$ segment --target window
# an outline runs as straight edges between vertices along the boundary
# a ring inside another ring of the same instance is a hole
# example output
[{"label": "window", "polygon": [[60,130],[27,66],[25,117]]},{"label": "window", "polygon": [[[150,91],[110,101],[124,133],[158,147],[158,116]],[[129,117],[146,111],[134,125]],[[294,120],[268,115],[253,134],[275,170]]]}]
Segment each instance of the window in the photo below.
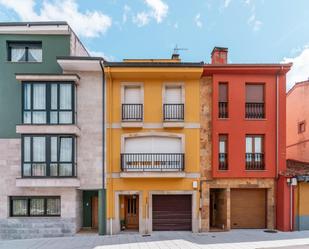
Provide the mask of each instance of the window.
[{"label": "window", "polygon": [[143,110],[141,85],[127,85],[123,87],[124,92],[123,96],[122,111],[122,120],[125,121],[142,121],[143,119]]},{"label": "window", "polygon": [[298,133],[301,133],[305,132],[306,128],[306,122],[304,121],[302,121],[298,123]]},{"label": "window", "polygon": [[165,86],[164,93],[163,113],[163,117],[164,121],[183,121],[184,119],[184,114],[183,93],[183,87],[180,85],[175,85],[171,84]]},{"label": "window", "polygon": [[30,136],[26,135],[22,137],[22,143],[23,147],[22,152],[22,177],[70,177],[75,176],[75,154],[74,152],[75,148],[75,141],[74,137],[70,136],[52,136],[54,135],[46,136]]},{"label": "window", "polygon": [[15,62],[42,62],[42,43],[40,42],[21,42],[17,41],[19,42],[8,42],[8,61]]},{"label": "window", "polygon": [[38,196],[34,197],[10,197],[10,202],[11,212],[10,216],[60,216],[61,212],[61,206],[60,197],[45,197]]},{"label": "window", "polygon": [[23,83],[23,124],[74,124],[74,86],[72,82],[67,83]]},{"label": "window", "polygon": [[228,118],[228,84],[226,83],[219,83],[219,118]]},{"label": "window", "polygon": [[265,165],[264,164],[264,136],[260,135],[247,135],[246,138],[246,169],[249,170],[263,170]]},{"label": "window", "polygon": [[224,134],[220,134],[219,137],[219,170],[227,170],[228,168],[228,135]]},{"label": "window", "polygon": [[246,98],[245,113],[245,117],[251,119],[261,119],[265,118],[264,103],[264,85],[262,84],[246,84]]}]

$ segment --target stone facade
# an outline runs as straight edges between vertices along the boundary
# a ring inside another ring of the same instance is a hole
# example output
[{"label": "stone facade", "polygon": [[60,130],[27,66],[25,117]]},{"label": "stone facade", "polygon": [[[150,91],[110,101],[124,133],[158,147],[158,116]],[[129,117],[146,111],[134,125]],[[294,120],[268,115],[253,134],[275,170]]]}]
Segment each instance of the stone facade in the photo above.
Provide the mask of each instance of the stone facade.
[{"label": "stone facade", "polygon": [[201,231],[209,231],[209,198],[204,198],[205,196],[209,196],[209,189],[205,187],[208,185],[206,181],[212,179],[211,169],[212,171],[212,147],[211,126],[212,104],[212,77],[203,77],[200,82],[200,120],[201,124],[200,133],[200,153],[201,187],[201,196],[202,194],[201,203]]}]

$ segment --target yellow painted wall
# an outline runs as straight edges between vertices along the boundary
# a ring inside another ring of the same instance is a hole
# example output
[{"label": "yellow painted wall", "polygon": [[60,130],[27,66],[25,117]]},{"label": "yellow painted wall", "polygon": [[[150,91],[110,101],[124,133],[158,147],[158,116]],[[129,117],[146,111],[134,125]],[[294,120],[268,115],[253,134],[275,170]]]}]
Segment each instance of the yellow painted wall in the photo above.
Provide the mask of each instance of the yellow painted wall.
[{"label": "yellow painted wall", "polygon": [[294,192],[294,202],[295,200],[294,212],[295,216],[299,215],[301,216],[305,215],[308,216],[309,214],[309,184],[304,182],[299,182]]},{"label": "yellow painted wall", "polygon": [[[143,83],[144,93],[144,123],[149,123],[162,124],[163,115],[162,110],[162,95],[164,83],[183,83],[185,91],[185,123],[187,123],[199,125],[200,116],[199,111],[199,82],[202,71],[202,68],[184,69],[179,68],[175,69],[159,68],[142,69],[136,68],[106,68],[107,86],[107,121],[108,125],[106,137],[107,141],[107,171],[108,175],[107,184],[107,196],[108,200],[107,207],[107,218],[114,218],[114,191],[124,190],[125,191],[143,191],[143,200],[139,202],[143,207],[143,216],[145,216],[145,205],[148,200],[148,191],[173,190],[193,190],[192,181],[198,181],[198,178],[183,178],[179,179],[171,178],[137,178],[133,179],[121,178],[112,178],[111,174],[120,173],[121,135],[130,133],[149,132],[168,132],[180,134],[184,134],[185,138],[185,173],[200,173],[200,157],[199,153],[200,133],[199,128],[164,128],[154,129],[132,128],[110,128],[117,127],[121,124],[121,83],[137,82]],[[197,205],[197,213],[199,205]]]}]

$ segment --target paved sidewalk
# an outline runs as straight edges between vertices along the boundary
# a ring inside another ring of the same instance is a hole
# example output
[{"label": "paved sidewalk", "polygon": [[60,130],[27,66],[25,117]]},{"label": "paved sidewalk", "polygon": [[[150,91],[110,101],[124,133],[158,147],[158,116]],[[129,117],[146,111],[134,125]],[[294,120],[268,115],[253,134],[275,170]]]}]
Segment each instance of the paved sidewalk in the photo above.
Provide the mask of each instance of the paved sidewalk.
[{"label": "paved sidewalk", "polygon": [[266,233],[261,230],[234,230],[229,232],[206,233],[200,234],[193,234],[190,232],[157,232],[153,233],[148,237],[144,237],[139,234],[123,234],[111,236],[85,235],[79,235],[72,237],[38,239],[20,240],[14,240],[0,241],[0,249],[87,249],[137,249],[141,248],[152,249],[176,249],[180,248],[187,249],[230,249],[275,248],[279,247],[286,248],[298,248],[300,249],[309,248],[309,231],[293,232],[285,233],[281,232],[275,233]]}]

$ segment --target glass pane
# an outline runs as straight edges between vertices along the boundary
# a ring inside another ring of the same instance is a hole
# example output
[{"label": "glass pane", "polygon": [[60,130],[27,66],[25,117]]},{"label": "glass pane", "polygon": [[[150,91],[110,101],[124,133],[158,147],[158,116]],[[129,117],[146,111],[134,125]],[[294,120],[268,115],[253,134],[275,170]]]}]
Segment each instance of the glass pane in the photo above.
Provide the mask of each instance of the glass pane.
[{"label": "glass pane", "polygon": [[50,114],[50,123],[53,124],[57,124],[58,122],[58,112],[56,111],[51,111]]},{"label": "glass pane", "polygon": [[32,115],[33,115],[33,124],[45,124],[46,122],[46,112],[44,111],[34,111]]},{"label": "glass pane", "polygon": [[47,199],[47,215],[60,215],[61,210],[60,199],[58,198],[54,198],[52,199]]},{"label": "glass pane", "polygon": [[26,176],[31,176],[31,164],[23,164],[23,175]]},{"label": "glass pane", "polygon": [[32,164],[32,176],[46,176],[46,164],[41,164],[36,163]]},{"label": "glass pane", "polygon": [[60,84],[60,109],[65,110],[71,109],[72,103],[72,98],[71,94],[72,92],[71,85],[69,84]]},{"label": "glass pane", "polygon": [[31,199],[30,202],[30,215],[33,216],[39,216],[44,215],[44,199],[40,198],[41,199]]},{"label": "glass pane", "polygon": [[13,200],[12,203],[12,215],[15,216],[26,216],[27,214],[27,200],[25,199],[21,199],[23,200]]},{"label": "glass pane", "polygon": [[23,47],[16,48],[12,47],[11,50],[11,61],[14,62],[24,62],[26,59],[26,55],[25,51],[26,52],[25,48],[21,48]]},{"label": "glass pane", "polygon": [[219,144],[219,153],[225,153],[225,141],[220,141]]},{"label": "glass pane", "polygon": [[46,108],[46,85],[44,84],[33,84],[33,109],[36,110],[45,110]]},{"label": "glass pane", "polygon": [[42,48],[29,48],[28,51],[28,61],[31,62],[42,62]]},{"label": "glass pane", "polygon": [[58,176],[58,169],[57,164],[50,164],[50,176]]},{"label": "glass pane", "polygon": [[30,124],[31,122],[31,112],[29,111],[24,111],[23,116],[23,123],[26,124]]},{"label": "glass pane", "polygon": [[60,138],[60,162],[71,162],[72,160],[72,138],[68,138],[70,137],[66,138]]},{"label": "glass pane", "polygon": [[252,137],[246,137],[246,153],[252,153]]},{"label": "glass pane", "polygon": [[59,170],[59,176],[72,176],[72,164],[60,164],[59,167],[60,165]]},{"label": "glass pane", "polygon": [[45,150],[46,138],[44,137],[33,137],[33,161],[36,162],[44,162],[46,161]]},{"label": "glass pane", "polygon": [[30,141],[30,137],[24,137],[24,162],[30,162],[31,158],[30,160],[30,148],[31,150]]},{"label": "glass pane", "polygon": [[51,137],[51,160],[52,162],[56,162],[58,161],[57,158],[57,137]]},{"label": "glass pane", "polygon": [[58,102],[57,87],[58,87],[57,84],[52,84],[51,87],[51,109],[53,110],[57,110],[58,106],[57,100]]},{"label": "glass pane", "polygon": [[30,110],[31,108],[31,85],[29,84],[25,84],[24,87],[24,109],[26,110]]},{"label": "glass pane", "polygon": [[71,111],[67,112],[62,111],[60,112],[59,113],[59,123],[64,124],[68,124],[72,123],[72,113]]},{"label": "glass pane", "polygon": [[262,153],[262,138],[260,137],[255,137],[254,141],[255,147],[255,153]]}]

